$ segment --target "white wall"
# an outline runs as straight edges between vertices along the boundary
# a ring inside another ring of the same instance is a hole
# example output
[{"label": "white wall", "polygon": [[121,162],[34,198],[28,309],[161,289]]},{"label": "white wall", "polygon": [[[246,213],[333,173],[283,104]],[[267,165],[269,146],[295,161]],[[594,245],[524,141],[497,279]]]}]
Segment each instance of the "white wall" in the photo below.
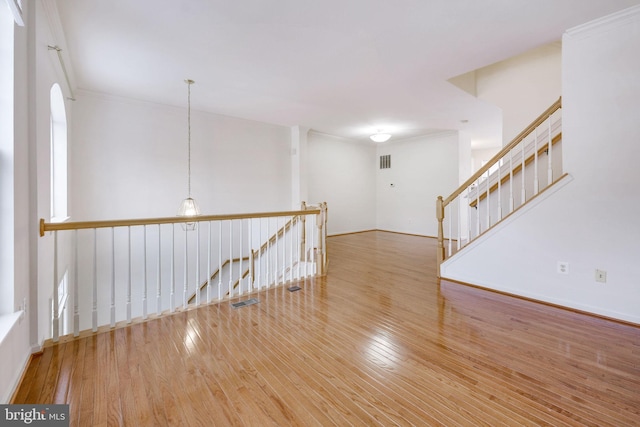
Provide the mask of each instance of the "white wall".
[{"label": "white wall", "polygon": [[[4,233],[7,229],[3,228],[3,237],[13,242],[12,254],[10,264],[3,264],[3,268],[10,268],[12,273],[10,279],[14,288],[9,304],[3,305],[3,311],[13,312],[27,300],[27,315],[20,318],[0,341],[0,404],[9,400],[30,354],[29,340],[31,323],[28,315],[33,307],[30,297],[31,286],[35,277],[31,269],[31,250],[35,235],[35,224],[31,223],[31,211],[30,186],[34,171],[31,167],[31,145],[29,127],[30,123],[29,108],[29,86],[32,82],[32,76],[27,72],[30,59],[29,43],[33,28],[33,16],[28,3],[24,5],[23,11],[27,25],[23,27],[15,27],[14,83],[13,88],[14,103],[13,168],[12,187],[11,191],[13,211],[9,218],[2,218],[10,224],[10,233]],[[7,321],[6,316],[0,322]]]},{"label": "white wall", "polygon": [[445,197],[458,187],[460,179],[459,174],[459,152],[470,144],[469,138],[452,131],[378,145],[377,156],[391,154],[391,169],[376,169],[376,195],[377,229],[428,236],[437,236],[437,224],[435,216],[435,202],[439,195]]},{"label": "white wall", "polygon": [[483,162],[488,162],[496,154],[500,151],[501,147],[494,148],[485,149],[477,150],[472,150],[471,154],[472,172],[473,174],[483,166]]},{"label": "white wall", "polygon": [[376,191],[376,147],[372,144],[357,142],[311,131],[308,135],[307,177],[310,203],[327,202],[329,211],[327,228],[329,234],[336,234],[376,229],[375,203]]},{"label": "white wall", "polygon": [[[470,171],[470,138],[467,134],[452,131],[375,145],[365,142],[353,141],[311,131],[308,138],[308,176],[310,201],[327,201],[329,209],[328,234],[336,234],[376,229],[436,237],[435,201],[438,195],[446,196],[458,186],[461,180],[468,178]],[[379,169],[379,156],[391,154],[391,169]]]},{"label": "white wall", "polygon": [[503,112],[503,146],[508,143],[547,108],[557,100],[561,93],[561,68],[562,48],[559,42],[537,48],[501,62],[476,70],[476,96],[501,108]]},{"label": "white wall", "polygon": [[[74,178],[71,183],[72,215],[74,220],[174,216],[182,199],[187,196],[187,142],[186,109],[80,92],[74,107],[76,112],[72,126],[74,146],[71,154],[70,173]],[[191,127],[192,131],[192,196],[199,204],[202,214],[220,214],[265,211],[288,210],[291,204],[290,128],[200,112],[192,110]]]},{"label": "white wall", "polygon": [[[471,148],[472,143],[470,134],[460,130],[458,137],[459,138],[458,145],[458,178],[459,184],[463,184],[475,171],[473,168],[473,159],[472,155],[473,151]],[[443,197],[447,197],[447,194],[442,194]]]},{"label": "white wall", "polygon": [[13,110],[14,100],[14,59],[12,54],[14,43],[14,21],[9,9],[3,5],[0,11],[0,109],[2,113],[0,117],[0,219],[0,250],[0,293],[2,297],[0,301],[0,315],[12,313],[14,309],[13,268],[14,259],[13,236],[14,232],[13,228],[14,166],[13,158],[14,146],[14,114]]},{"label": "white wall", "polygon": [[[636,196],[640,173],[635,161],[640,157],[638,114],[640,107],[640,55],[640,7],[636,7],[585,26],[568,31],[563,38],[563,134],[564,169],[573,176],[574,180],[529,210],[442,266],[442,276],[640,324],[640,228],[637,221],[639,204]],[[607,284],[595,283],[595,269],[607,270]],[[558,260],[569,262],[569,275],[556,273]]]},{"label": "white wall", "polygon": [[309,200],[307,176],[308,156],[308,138],[309,128],[294,125],[291,129],[291,179],[292,183],[291,210],[299,210],[302,202],[319,202]]}]

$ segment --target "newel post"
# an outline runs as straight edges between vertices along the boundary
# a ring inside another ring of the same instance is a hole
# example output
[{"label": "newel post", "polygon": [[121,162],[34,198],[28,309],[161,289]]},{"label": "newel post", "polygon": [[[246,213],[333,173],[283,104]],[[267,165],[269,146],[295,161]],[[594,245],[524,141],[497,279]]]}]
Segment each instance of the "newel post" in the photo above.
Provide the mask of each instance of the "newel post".
[{"label": "newel post", "polygon": [[317,218],[318,236],[318,254],[320,258],[319,267],[319,275],[324,275],[326,272],[327,263],[326,244],[326,231],[327,211],[327,207],[326,202],[320,203],[320,208],[321,212],[319,213]]},{"label": "newel post", "polygon": [[438,196],[436,206],[436,216],[438,223],[438,235],[437,240],[438,244],[437,251],[437,277],[441,277],[440,270],[440,264],[444,261],[445,257],[444,238],[443,226],[444,216],[444,205],[442,196]]},{"label": "newel post", "polygon": [[[306,252],[306,215],[301,215],[302,227],[301,233],[300,250],[300,260],[305,260],[306,262],[305,250]],[[301,202],[301,210],[304,210],[303,211],[307,209],[306,202],[302,201],[304,202]]]}]

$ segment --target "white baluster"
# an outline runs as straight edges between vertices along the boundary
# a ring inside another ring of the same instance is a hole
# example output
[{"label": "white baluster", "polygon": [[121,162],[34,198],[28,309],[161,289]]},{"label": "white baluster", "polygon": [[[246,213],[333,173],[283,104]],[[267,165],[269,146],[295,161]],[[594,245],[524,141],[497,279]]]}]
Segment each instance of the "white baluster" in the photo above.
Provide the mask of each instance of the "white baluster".
[{"label": "white baluster", "polygon": [[58,231],[54,231],[54,237],[53,272],[53,305],[52,328],[52,339],[54,342],[58,342],[60,333],[59,329],[60,325],[59,312],[59,304],[58,271]]},{"label": "white baluster", "polygon": [[78,231],[77,228],[74,232],[75,241],[74,258],[74,281],[73,285],[74,307],[74,335],[75,337],[79,336],[79,296],[78,273],[79,268],[78,265]]},{"label": "white baluster", "polygon": [[480,222],[480,178],[479,176],[476,182],[476,237],[480,235],[480,229],[481,231]]},{"label": "white baluster", "polygon": [[93,275],[92,300],[92,331],[95,332],[97,331],[97,229],[94,228],[94,250],[93,271]]},{"label": "white baluster", "polygon": [[162,305],[161,270],[161,245],[162,241],[161,236],[161,226],[162,225],[158,224],[158,235],[157,268],[157,284],[156,307],[156,314],[159,315],[162,313]]},{"label": "white baluster", "polygon": [[501,179],[502,181],[501,174],[502,158],[498,160],[497,177],[498,181],[497,183],[497,187],[498,195],[497,193],[498,200],[497,204],[498,206],[496,220],[497,222],[501,220],[502,218],[502,206],[501,183]]},{"label": "white baluster", "polygon": [[251,217],[248,221],[248,230],[249,250],[250,254],[249,267],[249,281],[248,279],[249,292],[253,292],[254,268],[254,263],[253,236],[253,220]]},{"label": "white baluster", "polygon": [[176,303],[175,302],[175,224],[171,224],[171,254],[170,273],[171,277],[170,302],[170,312],[173,313],[175,312]]},{"label": "white baluster", "polygon": [[533,195],[537,195],[539,191],[538,166],[538,128],[537,128],[533,130],[535,134],[534,137],[534,170]]},{"label": "white baluster", "polygon": [[258,231],[259,235],[258,242],[258,248],[257,253],[258,257],[257,264],[257,270],[256,274],[257,280],[257,287],[259,290],[262,286],[262,258],[263,260],[262,253],[262,218],[258,218]]},{"label": "white baluster", "polygon": [[[277,240],[272,246],[271,250],[273,253],[272,258],[273,262],[271,268],[272,273],[271,278],[271,282],[274,286],[278,284],[278,245]],[[279,230],[278,225],[278,217],[268,219],[270,223],[273,222],[275,223],[276,237],[277,239]]]},{"label": "white baluster", "polygon": [[294,232],[293,228],[294,224],[294,217],[292,217],[291,220],[290,225],[291,223],[290,233],[291,237],[290,238],[291,250],[289,272],[289,282],[293,281],[294,259],[295,248],[294,241]]},{"label": "white baluster", "polygon": [[231,219],[229,222],[229,267],[229,294],[231,297],[234,295],[233,282],[233,244],[232,246],[233,238],[233,223]]},{"label": "white baluster", "polygon": [[274,275],[274,285],[278,285],[278,269],[279,249],[279,236],[278,236],[280,228],[279,225],[279,219],[277,216],[275,219],[276,230],[275,239],[275,254]]},{"label": "white baluster", "polygon": [[552,121],[550,116],[548,122],[548,144],[547,148],[548,158],[548,169],[547,186],[551,185],[553,182],[552,156]]},{"label": "white baluster", "polygon": [[305,238],[303,244],[303,257],[305,265],[304,270],[304,276],[305,278],[309,276],[308,267],[309,263],[308,254],[308,245],[309,245],[307,236],[309,236],[308,229],[308,225],[307,223],[308,219],[308,215],[305,215],[305,221],[303,221],[303,231]]},{"label": "white baluster", "polygon": [[239,283],[239,294],[243,294],[243,221],[241,218],[239,221]]},{"label": "white baluster", "polygon": [[310,215],[310,230],[311,244],[310,242],[311,250],[311,260],[310,260],[312,267],[312,274],[315,275],[317,274],[315,248],[317,236],[317,226],[315,223],[316,215]]},{"label": "white baluster", "polygon": [[110,291],[111,295],[110,308],[110,326],[111,328],[115,327],[115,276],[116,272],[115,265],[115,236],[114,227],[111,227],[111,232],[112,256],[111,287]]},{"label": "white baluster", "polygon": [[462,195],[459,195],[456,199],[458,207],[457,216],[456,214],[457,220],[457,242],[456,247],[458,252],[459,251],[461,246],[462,233],[461,228],[462,230],[462,216],[461,212],[462,208]]},{"label": "white baluster", "polygon": [[127,226],[128,234],[128,271],[127,294],[126,309],[127,323],[131,323],[132,319],[132,259],[131,246],[132,248],[131,226]]},{"label": "white baluster", "polygon": [[211,279],[212,271],[211,267],[212,255],[212,231],[211,220],[208,223],[208,241],[207,246],[208,250],[207,259],[207,303],[211,303],[212,297]]},{"label": "white baluster", "polygon": [[281,280],[283,284],[286,282],[286,224],[287,222],[286,217],[283,217],[283,224],[282,228],[283,232],[282,241],[282,267]]},{"label": "white baluster", "polygon": [[[276,217],[274,218],[275,226],[275,233],[276,241],[272,244],[272,248],[271,252],[273,252],[271,256],[272,263],[271,264],[271,272],[272,270],[271,279],[271,283],[276,286],[277,282],[277,276],[278,254],[277,236],[279,231],[278,224],[278,218]],[[269,218],[269,223],[271,223],[271,218]]]},{"label": "white baluster", "polygon": [[445,209],[445,213],[447,208],[448,208],[449,212],[449,214],[444,216],[448,222],[448,256],[452,256],[452,240],[453,236],[452,231],[452,225],[453,221],[452,214],[453,213],[451,204],[449,204]]},{"label": "white baluster", "polygon": [[196,257],[195,270],[196,268],[195,275],[195,305],[198,306],[200,305],[200,246],[200,231],[201,227],[195,227],[196,237]]},{"label": "white baluster", "polygon": [[524,138],[522,142],[521,157],[521,206],[525,204],[526,200],[525,179],[525,142]]},{"label": "white baluster", "polygon": [[142,311],[143,319],[148,319],[148,305],[147,298],[148,292],[147,269],[147,226],[143,224],[143,288]]},{"label": "white baluster", "polygon": [[267,218],[267,255],[265,258],[265,270],[267,279],[267,287],[272,283],[271,280],[271,226],[270,228],[271,222],[271,218]]},{"label": "white baluster", "polygon": [[184,238],[185,236],[184,245],[184,267],[183,288],[183,297],[182,308],[183,310],[187,309],[188,303],[188,228],[186,225],[184,228]]},{"label": "white baluster", "polygon": [[301,262],[299,249],[300,247],[300,221],[299,216],[296,216],[296,226],[295,239],[296,241],[295,246],[295,250],[297,261],[297,272],[296,279],[300,279],[301,275],[300,272]]},{"label": "white baluster", "polygon": [[509,151],[509,183],[510,181],[509,190],[509,213],[512,213],[514,210],[514,203],[513,182],[513,165],[512,156],[513,149]]},{"label": "white baluster", "polygon": [[222,221],[218,221],[219,227],[218,250],[218,300],[222,299]]},{"label": "white baluster", "polygon": [[[265,256],[261,256],[262,282],[262,287],[269,287],[268,263],[269,255],[269,250],[268,252],[269,244],[269,231],[268,220],[267,218],[266,233],[267,236],[265,240]],[[263,219],[261,217],[260,223],[262,228]]]},{"label": "white baluster", "polygon": [[470,192],[469,193],[469,188],[467,188],[467,198],[465,202],[465,208],[467,212],[467,243],[465,244],[469,244],[471,240],[471,233],[472,227],[471,218],[471,214],[473,211],[472,207],[471,207],[469,202],[470,202],[469,196]]},{"label": "white baluster", "polygon": [[298,227],[300,230],[299,238],[300,240],[298,252],[298,257],[300,260],[300,275],[299,279],[307,277],[307,269],[306,250],[307,242],[305,241],[307,236],[307,218],[303,215],[298,215]]},{"label": "white baluster", "polygon": [[485,179],[486,185],[486,229],[484,230],[488,230],[491,226],[490,217],[490,210],[491,206],[490,199],[490,174],[488,169],[486,173],[487,174],[486,181]]}]

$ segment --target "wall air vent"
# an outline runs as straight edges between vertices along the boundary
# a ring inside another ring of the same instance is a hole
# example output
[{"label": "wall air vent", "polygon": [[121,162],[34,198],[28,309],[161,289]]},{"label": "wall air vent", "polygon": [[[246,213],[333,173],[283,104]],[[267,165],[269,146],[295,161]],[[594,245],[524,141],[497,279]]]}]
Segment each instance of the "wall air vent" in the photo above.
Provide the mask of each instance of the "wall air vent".
[{"label": "wall air vent", "polygon": [[391,168],[391,156],[389,155],[383,155],[381,156],[380,157],[380,169],[384,169]]}]

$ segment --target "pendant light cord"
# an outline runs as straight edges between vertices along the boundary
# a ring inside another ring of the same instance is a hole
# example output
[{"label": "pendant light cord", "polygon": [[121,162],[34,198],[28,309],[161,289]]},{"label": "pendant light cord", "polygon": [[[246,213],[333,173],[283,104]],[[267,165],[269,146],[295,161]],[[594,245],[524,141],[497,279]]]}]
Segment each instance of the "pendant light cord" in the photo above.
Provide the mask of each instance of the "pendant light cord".
[{"label": "pendant light cord", "polygon": [[191,90],[191,84],[194,84],[193,80],[186,80],[188,87],[188,197],[191,198],[191,103],[190,99],[191,95],[190,96]]}]

